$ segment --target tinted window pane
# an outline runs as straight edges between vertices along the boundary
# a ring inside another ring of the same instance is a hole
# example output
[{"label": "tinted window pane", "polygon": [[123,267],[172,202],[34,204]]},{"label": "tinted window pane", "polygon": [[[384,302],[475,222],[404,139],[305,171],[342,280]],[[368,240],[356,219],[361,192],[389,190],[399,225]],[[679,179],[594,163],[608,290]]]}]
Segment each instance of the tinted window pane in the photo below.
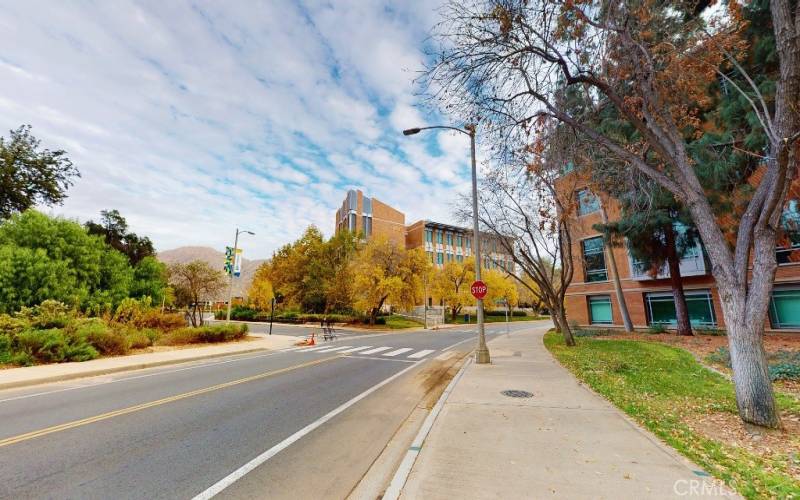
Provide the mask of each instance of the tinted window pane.
[{"label": "tinted window pane", "polygon": [[772,297],[772,301],[770,309],[771,321],[774,328],[800,328],[800,290],[775,290]]},{"label": "tinted window pane", "polygon": [[609,296],[598,296],[594,297],[589,297],[590,315],[590,319],[591,323],[610,324],[612,323],[612,314],[611,301]]},{"label": "tinted window pane", "polygon": [[589,282],[600,281],[605,281],[608,279],[606,269],[604,252],[603,251],[603,237],[596,237],[582,241],[585,271],[585,281]]}]

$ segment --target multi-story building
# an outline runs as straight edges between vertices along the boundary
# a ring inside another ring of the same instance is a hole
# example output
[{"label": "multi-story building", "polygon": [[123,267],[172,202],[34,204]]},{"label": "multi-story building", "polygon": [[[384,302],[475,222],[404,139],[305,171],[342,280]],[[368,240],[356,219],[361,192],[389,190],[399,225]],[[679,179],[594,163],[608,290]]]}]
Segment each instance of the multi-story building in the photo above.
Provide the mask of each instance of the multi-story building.
[{"label": "multi-story building", "polygon": [[[423,219],[406,227],[403,213],[375,199],[364,196],[361,191],[349,190],[342,206],[336,213],[336,232],[347,230],[361,233],[365,239],[381,236],[408,249],[423,248],[433,264],[437,267],[442,267],[449,262],[462,262],[473,254],[473,230]],[[503,269],[513,273],[514,267],[513,260],[498,237],[485,233],[481,233],[481,247],[483,267],[487,269]]]},{"label": "multi-story building", "polygon": [[375,235],[380,235],[399,245],[405,245],[405,239],[406,227],[404,214],[375,198],[365,197],[361,190],[349,190],[341,208],[337,210],[335,223],[336,233],[345,230],[361,234],[368,239]]},{"label": "multi-story building", "polygon": [[[623,326],[613,280],[613,267],[610,263],[615,262],[624,297],[634,328],[646,328],[654,324],[675,327],[675,307],[668,270],[664,269],[654,276],[633,259],[625,246],[611,247],[604,244],[603,236],[592,226],[602,223],[602,209],[606,212],[608,220],[614,220],[620,216],[620,205],[613,199],[596,195],[583,183],[573,179],[562,179],[559,186],[573,191],[570,195],[575,197],[577,209],[569,224],[573,242],[572,249],[574,277],[567,291],[565,305],[568,319],[582,325]],[[786,203],[782,220],[786,234],[776,252],[778,264],[767,326],[768,331],[800,331],[800,185],[795,184]],[[705,251],[700,243],[685,255],[679,264],[691,323],[695,326],[725,328],[718,292]]]}]

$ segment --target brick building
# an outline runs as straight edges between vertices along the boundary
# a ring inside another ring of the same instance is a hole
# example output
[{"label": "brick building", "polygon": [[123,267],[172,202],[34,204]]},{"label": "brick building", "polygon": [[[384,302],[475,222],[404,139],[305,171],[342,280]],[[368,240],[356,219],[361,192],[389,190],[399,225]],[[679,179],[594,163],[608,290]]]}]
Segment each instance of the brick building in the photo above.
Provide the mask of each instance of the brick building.
[{"label": "brick building", "polygon": [[[583,325],[623,326],[614,286],[610,252],[613,252],[624,298],[634,327],[645,328],[657,323],[670,328],[675,326],[675,309],[668,269],[664,269],[656,276],[652,276],[635,261],[624,246],[610,248],[604,244],[602,236],[591,226],[602,223],[602,208],[611,222],[620,216],[620,207],[614,199],[596,195],[570,173],[560,180],[559,188],[571,190],[578,210],[570,220],[574,277],[567,291],[565,304],[568,320]],[[782,218],[785,234],[776,252],[779,265],[776,274],[773,295],[766,327],[767,331],[800,331],[800,184],[796,184],[790,193]],[[692,326],[725,328],[716,284],[710,272],[710,264],[701,243],[681,260],[680,269]]]},{"label": "brick building", "polygon": [[[473,253],[473,233],[471,229],[424,220],[405,226],[405,214],[373,198],[368,198],[359,190],[349,190],[341,208],[336,213],[336,232],[347,230],[361,233],[366,240],[379,235],[408,249],[423,248],[433,264],[440,268],[449,262],[462,262]],[[513,272],[514,268],[511,256],[507,255],[499,238],[482,232],[482,253],[483,267],[489,269],[499,268]]]}]

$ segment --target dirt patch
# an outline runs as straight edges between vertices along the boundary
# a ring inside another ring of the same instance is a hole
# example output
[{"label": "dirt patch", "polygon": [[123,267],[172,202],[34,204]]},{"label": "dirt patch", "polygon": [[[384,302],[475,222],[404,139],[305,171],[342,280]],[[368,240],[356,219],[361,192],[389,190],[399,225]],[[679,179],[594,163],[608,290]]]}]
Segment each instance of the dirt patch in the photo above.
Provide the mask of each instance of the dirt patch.
[{"label": "dirt patch", "polygon": [[457,373],[463,363],[464,356],[455,356],[443,361],[434,359],[423,370],[416,374],[415,378],[415,382],[419,384],[426,393],[419,406],[430,410],[437,402],[447,385]]},{"label": "dirt patch", "polygon": [[[600,338],[606,338],[620,340],[633,340],[658,342],[686,349],[702,359],[722,347],[728,348],[728,341],[726,336],[695,335],[691,336],[679,336],[672,334],[621,333]],[[765,348],[767,352],[788,351],[800,351],[800,334],[767,334],[764,339]]]},{"label": "dirt patch", "polygon": [[710,439],[716,440],[736,447],[743,448],[752,453],[761,456],[783,455],[789,457],[786,461],[787,471],[793,478],[800,480],[800,417],[784,413],[782,419],[783,428],[774,430],[754,427],[743,423],[737,415],[729,413],[714,412],[709,414],[696,415],[687,424],[696,432]]}]

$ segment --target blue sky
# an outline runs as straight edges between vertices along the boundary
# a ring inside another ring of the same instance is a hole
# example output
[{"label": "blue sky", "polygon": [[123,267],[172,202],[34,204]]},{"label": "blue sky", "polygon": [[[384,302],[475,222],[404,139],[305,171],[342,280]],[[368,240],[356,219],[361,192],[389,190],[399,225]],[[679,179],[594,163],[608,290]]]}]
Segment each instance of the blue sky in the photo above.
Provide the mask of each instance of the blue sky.
[{"label": "blue sky", "polygon": [[405,212],[409,223],[424,217],[452,223],[452,205],[458,193],[469,191],[468,139],[449,132],[404,138],[399,130],[444,119],[421,108],[412,81],[422,67],[426,38],[437,19],[436,4],[425,0],[385,2],[362,0],[321,2],[258,1],[61,1],[3,2],[0,15],[0,127],[2,133],[27,123],[48,149],[64,148],[82,173],[64,205],[47,210],[83,221],[110,207],[120,210],[136,233],[150,236],[161,251],[183,245],[208,245],[219,249],[230,243],[236,225],[257,232],[242,244],[248,257],[267,257],[279,246],[298,237],[310,223],[331,235],[334,215],[348,188],[359,188]]}]

